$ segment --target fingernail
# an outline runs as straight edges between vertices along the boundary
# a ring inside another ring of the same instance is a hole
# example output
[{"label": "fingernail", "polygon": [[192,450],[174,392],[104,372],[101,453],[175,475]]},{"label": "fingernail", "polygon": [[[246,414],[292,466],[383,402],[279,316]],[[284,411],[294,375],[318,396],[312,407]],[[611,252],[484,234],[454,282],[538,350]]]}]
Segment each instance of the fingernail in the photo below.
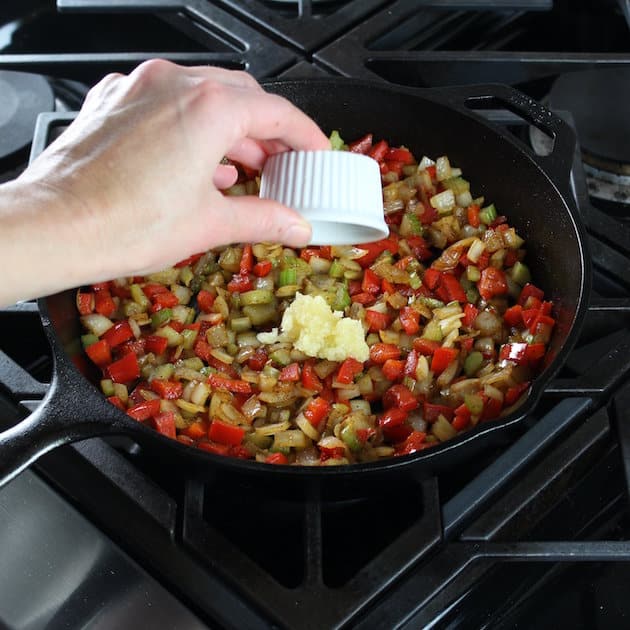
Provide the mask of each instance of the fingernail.
[{"label": "fingernail", "polygon": [[286,235],[286,241],[295,247],[304,247],[309,243],[312,235],[312,230],[310,224],[305,220],[303,219],[291,225],[287,228]]}]

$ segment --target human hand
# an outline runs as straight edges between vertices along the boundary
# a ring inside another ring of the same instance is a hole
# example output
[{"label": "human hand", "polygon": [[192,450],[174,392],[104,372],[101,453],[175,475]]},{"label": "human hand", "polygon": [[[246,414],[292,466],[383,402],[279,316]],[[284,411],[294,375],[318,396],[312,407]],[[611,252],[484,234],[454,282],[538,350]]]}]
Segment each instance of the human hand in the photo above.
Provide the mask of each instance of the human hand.
[{"label": "human hand", "polygon": [[219,189],[235,183],[235,168],[219,164],[224,155],[253,168],[260,168],[268,154],[289,149],[313,150],[330,148],[328,140],[314,122],[282,97],[266,93],[249,74],[208,67],[182,67],[159,59],[142,64],[128,75],[110,74],[89,92],[83,107],[71,126],[35,160],[18,181],[24,191],[35,190],[43,198],[56,197],[54,227],[48,237],[81,267],[68,282],[80,283],[146,273],[177,262],[189,255],[222,244],[255,240],[281,241],[291,246],[304,246],[310,238],[310,227],[297,213],[273,201],[250,197],[224,197]]}]

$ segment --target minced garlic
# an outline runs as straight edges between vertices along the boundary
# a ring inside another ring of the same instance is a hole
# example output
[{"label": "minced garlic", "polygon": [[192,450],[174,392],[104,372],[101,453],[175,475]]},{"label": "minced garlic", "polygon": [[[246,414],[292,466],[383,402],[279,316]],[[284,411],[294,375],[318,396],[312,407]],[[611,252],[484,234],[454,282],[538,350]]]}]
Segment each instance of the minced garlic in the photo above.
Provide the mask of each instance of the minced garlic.
[{"label": "minced garlic", "polygon": [[260,333],[256,336],[261,343],[270,344],[280,340],[290,341],[296,349],[309,356],[335,361],[342,361],[350,357],[364,363],[369,357],[369,350],[361,322],[344,316],[342,312],[332,310],[323,297],[297,293],[294,300],[284,312],[280,328],[281,336],[276,328],[270,333]]}]

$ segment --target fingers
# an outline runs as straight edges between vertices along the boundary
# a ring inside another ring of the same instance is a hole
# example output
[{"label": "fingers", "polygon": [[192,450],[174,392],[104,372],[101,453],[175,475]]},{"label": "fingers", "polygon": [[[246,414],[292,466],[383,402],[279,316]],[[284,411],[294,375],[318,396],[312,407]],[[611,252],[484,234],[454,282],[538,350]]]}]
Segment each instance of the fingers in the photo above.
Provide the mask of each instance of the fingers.
[{"label": "fingers", "polygon": [[219,164],[215,170],[213,177],[213,184],[217,189],[222,190],[231,187],[236,183],[238,176],[238,172],[235,166],[231,165]]},{"label": "fingers", "polygon": [[304,247],[310,240],[312,233],[310,225],[296,212],[272,200],[261,199],[251,196],[226,197],[223,211],[226,219],[223,224],[216,222],[216,213],[209,221],[208,226],[213,242],[210,246],[221,245],[236,242],[257,242],[264,241],[281,242],[291,247]]}]

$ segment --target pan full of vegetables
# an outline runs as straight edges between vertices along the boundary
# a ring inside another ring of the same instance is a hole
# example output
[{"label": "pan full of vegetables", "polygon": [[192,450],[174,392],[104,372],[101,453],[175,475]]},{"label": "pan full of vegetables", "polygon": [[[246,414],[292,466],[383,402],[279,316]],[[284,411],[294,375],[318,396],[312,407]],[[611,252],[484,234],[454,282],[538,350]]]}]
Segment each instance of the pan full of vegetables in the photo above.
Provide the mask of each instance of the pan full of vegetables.
[{"label": "pan full of vegetables", "polygon": [[[42,320],[54,351],[55,371],[49,394],[38,411],[0,436],[1,476],[6,480],[54,446],[94,435],[127,434],[149,452],[203,476],[219,469],[229,473],[298,480],[306,478],[347,479],[409,472],[415,476],[434,474],[487,448],[512,440],[574,343],[587,303],[589,268],[582,225],[567,186],[574,136],[563,122],[523,95],[503,86],[413,90],[339,79],[272,83],[266,87],[294,101],[331,134],[332,148],[365,154],[377,161],[381,172],[384,214],[391,233],[382,241],[290,249],[276,243],[241,243],[195,254],[172,267],[144,277],[120,278],[41,299]],[[549,156],[536,156],[507,131],[482,119],[474,110],[490,107],[508,109],[554,138],[554,149]],[[239,181],[225,194],[258,194],[259,174],[241,166]]]}]

